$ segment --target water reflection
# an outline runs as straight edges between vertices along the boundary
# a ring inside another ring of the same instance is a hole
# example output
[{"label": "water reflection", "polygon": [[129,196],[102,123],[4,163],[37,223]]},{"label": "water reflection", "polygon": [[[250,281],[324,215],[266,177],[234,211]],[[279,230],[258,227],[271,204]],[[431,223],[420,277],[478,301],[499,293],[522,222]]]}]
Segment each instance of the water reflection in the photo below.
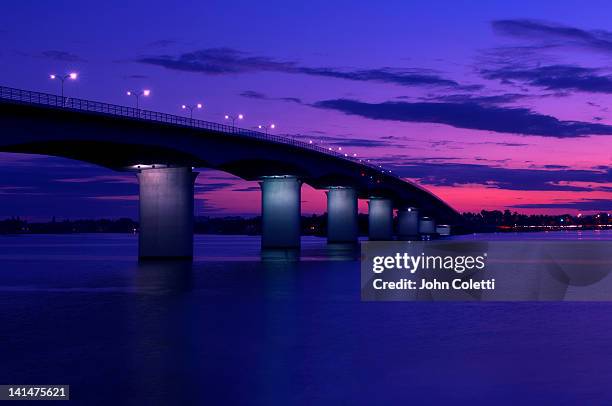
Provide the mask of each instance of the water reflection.
[{"label": "water reflection", "polygon": [[[590,403],[605,404],[611,393],[606,391],[611,373],[608,347],[611,340],[612,303],[492,303],[477,305],[466,303],[366,303],[359,301],[359,261],[329,259],[351,257],[351,250],[327,245],[323,238],[303,237],[300,260],[261,261],[259,237],[196,236],[196,262],[136,262],[137,246],[134,237],[89,235],[79,236],[48,236],[3,236],[0,241],[1,306],[2,336],[0,382],[43,382],[50,377],[73,386],[82,404],[112,404],[123,393],[122,404],[344,404],[450,403],[472,398],[485,387],[505,398],[505,403],[566,404],[568,392],[593,394]],[[603,299],[609,299],[612,283],[605,285],[607,278],[587,280],[580,264],[571,262],[571,249],[547,254],[557,262],[549,278],[569,282],[568,295],[576,299],[575,285],[592,283]],[[511,287],[514,274],[537,275],[527,269],[535,254],[530,251],[506,251],[500,266]],[[606,252],[584,251],[584,259],[610,258]],[[537,298],[539,282],[523,296]],[[372,365],[384,365],[386,373],[372,373]],[[472,246],[474,250],[492,252],[492,248]],[[525,370],[536,371],[533,379],[525,375]],[[517,289],[529,286],[517,282]],[[593,264],[603,272],[603,264]],[[448,390],[440,391],[442,381]]]},{"label": "water reflection", "polygon": [[182,293],[187,292],[193,289],[193,262],[190,260],[159,261],[155,260],[139,261],[135,274],[134,285],[137,291],[143,293],[168,294]]},{"label": "water reflection", "polygon": [[326,253],[328,258],[334,260],[345,260],[350,261],[359,259],[360,253],[360,248],[359,244],[330,243],[325,247],[327,248]]},{"label": "water reflection", "polygon": [[300,249],[261,249],[261,257],[262,261],[267,262],[273,262],[277,261],[284,262],[292,262],[300,260]]}]

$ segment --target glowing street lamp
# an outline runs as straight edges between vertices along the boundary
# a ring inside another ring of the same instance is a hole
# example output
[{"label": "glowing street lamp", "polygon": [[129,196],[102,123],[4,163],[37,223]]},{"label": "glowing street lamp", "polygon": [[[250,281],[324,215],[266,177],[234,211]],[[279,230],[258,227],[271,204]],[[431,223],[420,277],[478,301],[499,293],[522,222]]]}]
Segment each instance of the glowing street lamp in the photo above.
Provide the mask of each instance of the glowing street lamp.
[{"label": "glowing street lamp", "polygon": [[232,127],[235,127],[235,121],[238,120],[242,120],[244,119],[244,115],[243,114],[239,114],[235,116],[230,115],[226,115],[224,116],[225,120],[231,120],[232,122]]},{"label": "glowing street lamp", "polygon": [[76,80],[78,76],[79,75],[75,72],[71,72],[64,75],[50,74],[49,77],[52,80],[59,80],[61,83],[61,92],[62,104],[64,104],[64,82],[68,79],[72,80]]},{"label": "glowing street lamp", "polygon": [[260,130],[265,130],[266,136],[268,133],[269,129],[272,130],[276,128],[276,125],[272,123],[268,126],[264,125],[259,125],[256,127]]},{"label": "glowing street lamp", "polygon": [[181,108],[184,110],[188,109],[190,113],[190,120],[194,119],[193,118],[193,110],[196,109],[202,109],[203,107],[204,106],[200,103],[198,103],[194,105],[189,105],[185,104],[181,105]]},{"label": "glowing street lamp", "polygon": [[141,96],[147,97],[150,95],[151,91],[147,89],[143,89],[145,90],[139,91],[130,90],[125,93],[129,96],[134,96],[136,100],[136,109],[139,110],[139,100]]}]

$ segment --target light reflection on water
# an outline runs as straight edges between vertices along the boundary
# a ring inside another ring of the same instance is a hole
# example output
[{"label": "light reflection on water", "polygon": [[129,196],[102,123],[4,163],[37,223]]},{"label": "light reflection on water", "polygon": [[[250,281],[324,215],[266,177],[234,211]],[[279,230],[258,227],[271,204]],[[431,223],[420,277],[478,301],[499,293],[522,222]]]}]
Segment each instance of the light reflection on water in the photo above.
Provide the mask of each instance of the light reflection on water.
[{"label": "light reflection on water", "polygon": [[[328,247],[323,238],[304,238],[299,260],[283,261],[273,255],[262,262],[258,236],[196,236],[195,262],[137,262],[136,235],[0,236],[0,383],[46,383],[71,384],[71,395],[82,404],[108,404],[129,393],[123,404],[355,404],[469,402],[473,404],[520,404],[606,403],[611,397],[612,364],[612,303],[361,303],[358,254],[348,247]],[[591,233],[593,238],[612,239],[612,233]],[[549,238],[572,238],[566,231],[562,234],[546,233]]]}]

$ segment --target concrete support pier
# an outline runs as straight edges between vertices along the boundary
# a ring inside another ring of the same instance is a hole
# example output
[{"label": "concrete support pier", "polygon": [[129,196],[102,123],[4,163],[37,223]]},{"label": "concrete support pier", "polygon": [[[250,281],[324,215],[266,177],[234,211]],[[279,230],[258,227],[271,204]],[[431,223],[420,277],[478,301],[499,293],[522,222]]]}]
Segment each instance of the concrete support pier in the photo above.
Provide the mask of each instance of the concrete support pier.
[{"label": "concrete support pier", "polygon": [[398,237],[402,240],[406,240],[413,239],[418,236],[419,232],[419,213],[417,208],[411,207],[406,207],[408,208],[403,208],[398,211]]},{"label": "concrete support pier", "polygon": [[140,259],[153,258],[193,258],[194,184],[197,173],[192,172],[191,168],[183,167],[173,168],[149,169],[141,170],[137,175],[139,183],[139,216],[140,220],[139,243],[139,255]]},{"label": "concrete support pier", "polygon": [[450,236],[451,234],[451,226],[449,225],[437,225],[436,228],[436,233],[441,236]]},{"label": "concrete support pier", "polygon": [[436,232],[435,220],[433,218],[427,217],[423,217],[420,219],[419,226],[419,232],[420,234],[429,235],[435,234]]},{"label": "concrete support pier", "polygon": [[293,176],[267,176],[262,178],[260,184],[262,191],[262,248],[299,248],[300,242],[301,225],[300,223],[301,183],[299,179]]},{"label": "concrete support pier", "polygon": [[369,224],[369,240],[391,240],[393,233],[393,207],[390,199],[375,197],[371,197],[369,203],[369,210],[368,214]]},{"label": "concrete support pier", "polygon": [[354,188],[348,187],[329,187],[327,194],[327,209],[328,223],[327,227],[328,243],[356,243],[358,238],[357,213],[358,211],[357,194]]}]

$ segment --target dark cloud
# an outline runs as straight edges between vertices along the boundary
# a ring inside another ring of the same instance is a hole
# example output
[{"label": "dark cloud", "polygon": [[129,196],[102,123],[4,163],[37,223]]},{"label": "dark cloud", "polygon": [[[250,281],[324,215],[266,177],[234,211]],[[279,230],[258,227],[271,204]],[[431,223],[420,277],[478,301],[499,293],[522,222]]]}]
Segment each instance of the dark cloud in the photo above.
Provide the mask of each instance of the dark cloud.
[{"label": "dark cloud", "polygon": [[410,71],[387,68],[351,71],[341,71],[330,68],[308,68],[304,67],[299,69],[300,72],[308,75],[323,76],[350,80],[359,81],[370,81],[399,84],[404,86],[427,85],[436,86],[459,87],[458,83],[452,80],[442,78],[436,75],[421,73],[417,71]]},{"label": "dark cloud", "polygon": [[495,32],[499,34],[554,44],[560,46],[572,46],[581,47],[604,52],[612,52],[612,32],[600,30],[586,30],[569,26],[541,21],[525,19],[493,20],[492,25]]},{"label": "dark cloud", "polygon": [[328,146],[352,147],[383,147],[391,145],[396,145],[389,142],[378,139],[368,139],[345,136],[339,136],[319,135],[315,137],[311,137],[299,135],[303,140],[308,140],[310,139],[319,144],[325,146],[330,145]]},{"label": "dark cloud", "polygon": [[279,100],[296,103],[298,104],[302,104],[302,100],[300,98],[294,97],[282,97],[277,99]]},{"label": "dark cloud", "polygon": [[350,147],[381,147],[389,145],[382,141],[367,139],[350,138],[348,139],[340,139],[333,141],[334,145]]},{"label": "dark cloud", "polygon": [[508,66],[490,69],[485,69],[481,70],[482,76],[488,79],[495,80],[499,80],[503,83],[515,81],[519,81],[528,85],[542,88],[547,90],[560,91],[566,90],[587,92],[594,93],[612,93],[612,75],[601,74],[599,69],[582,67],[574,65],[551,65],[547,66],[530,67]]},{"label": "dark cloud", "polygon": [[295,97],[280,97],[278,98],[274,97],[270,97],[262,93],[255,91],[247,90],[240,93],[240,96],[253,99],[264,100],[277,100],[296,103],[298,104],[302,104],[302,99]]},{"label": "dark cloud", "polygon": [[423,99],[421,100],[428,101],[446,102],[455,103],[475,103],[483,105],[491,105],[512,103],[530,96],[529,95],[514,93],[507,93],[498,95],[482,96],[471,94],[454,94],[435,96]]},{"label": "dark cloud", "polygon": [[406,137],[390,136],[382,136],[381,139],[390,140],[405,141],[409,142],[413,145],[416,143],[426,143],[433,147],[440,147],[438,146],[448,147],[453,144],[459,145],[464,147],[472,145],[493,145],[513,147],[519,147],[531,145],[527,143],[488,141],[478,140],[474,142],[463,140],[451,140],[447,139],[441,140],[431,140],[415,138]]},{"label": "dark cloud", "polygon": [[131,74],[133,75],[128,75],[124,77],[127,79],[146,79],[150,78],[146,75],[138,74]]},{"label": "dark cloud", "polygon": [[217,182],[213,183],[197,183],[194,187],[197,193],[198,192],[206,192],[219,190],[234,186],[234,183],[222,182]]},{"label": "dark cloud", "polygon": [[[513,190],[536,191],[591,191],[595,190],[612,191],[602,184],[612,182],[612,168],[608,167],[604,170],[583,170],[561,169],[554,170],[522,169],[505,168],[480,164],[451,163],[437,162],[411,162],[401,165],[395,164],[393,170],[397,174],[403,177],[418,179],[419,183],[424,185],[443,186],[448,186],[472,184],[480,184],[495,188]],[[589,187],[567,184],[563,182],[590,182],[593,186]]]},{"label": "dark cloud", "polygon": [[557,48],[553,46],[541,45],[503,46],[479,50],[476,58],[477,68],[479,71],[483,66],[498,65],[528,65],[535,66],[543,64],[551,64],[556,63],[557,58],[546,52]]},{"label": "dark cloud", "polygon": [[579,201],[560,203],[547,203],[525,204],[514,205],[509,207],[516,208],[524,208],[547,209],[575,209],[585,211],[612,211],[612,199],[585,199]]},{"label": "dark cloud", "polygon": [[543,166],[545,167],[543,168],[550,169],[565,169],[569,168],[569,167],[565,165],[548,164]]},{"label": "dark cloud", "polygon": [[504,142],[484,142],[484,144],[488,144],[504,146],[513,147],[520,147],[530,145],[528,144],[522,143]]},{"label": "dark cloud", "polygon": [[250,90],[247,90],[240,93],[240,96],[248,98],[257,99],[268,99],[268,97],[262,93]]},{"label": "dark cloud", "polygon": [[242,187],[234,189],[231,191],[238,192],[258,192],[261,190],[260,186],[244,186],[246,187]]},{"label": "dark cloud", "polygon": [[459,88],[466,90],[480,89],[480,85],[466,86],[461,86],[456,81],[442,77],[432,71],[419,69],[397,69],[386,67],[377,69],[347,70],[325,67],[306,67],[292,61],[279,61],[268,57],[254,56],[229,48],[210,48],[176,55],[162,55],[141,57],[137,61],[146,64],[161,66],[168,69],[203,73],[211,75],[221,75],[267,71],[344,79],[355,81],[389,83],[404,86],[437,86]]},{"label": "dark cloud", "polygon": [[[2,170],[3,176],[0,183],[2,197],[0,207],[0,218],[15,216],[30,216],[47,220],[53,216],[76,218],[105,218],[126,217],[137,218],[137,201],[129,200],[129,196],[138,196],[138,187],[134,174],[122,174],[92,165],[66,159],[46,157],[23,156],[23,160],[10,161],[11,154],[0,154],[2,159]],[[19,158],[19,153],[12,155]],[[114,200],[111,205],[107,200]]]},{"label": "dark cloud", "polygon": [[163,48],[168,47],[174,45],[178,43],[178,41],[174,39],[160,39],[162,40],[153,41],[147,44],[147,47],[156,48]]},{"label": "dark cloud", "polygon": [[525,108],[511,108],[481,105],[476,103],[442,103],[420,102],[415,103],[401,102],[368,103],[349,99],[335,99],[316,102],[313,106],[319,108],[339,111],[350,115],[354,115],[377,120],[385,120],[407,122],[418,122],[444,124],[459,128],[493,131],[495,132],[563,138],[580,137],[590,135],[612,135],[612,126],[602,124],[574,121],[563,121],[551,116],[539,114]]},{"label": "dark cloud", "polygon": [[85,62],[85,60],[79,56],[75,54],[69,52],[57,50],[50,50],[46,51],[43,51],[42,54],[43,57],[49,59],[66,62]]},{"label": "dark cloud", "polygon": [[270,58],[255,56],[248,56],[244,53],[230,48],[211,48],[185,53],[176,56],[164,55],[139,58],[137,62],[161,66],[170,69],[185,71],[197,72],[209,74],[221,74],[244,73],[262,71],[294,71],[296,68],[296,64],[292,62],[284,62],[276,61]]}]

